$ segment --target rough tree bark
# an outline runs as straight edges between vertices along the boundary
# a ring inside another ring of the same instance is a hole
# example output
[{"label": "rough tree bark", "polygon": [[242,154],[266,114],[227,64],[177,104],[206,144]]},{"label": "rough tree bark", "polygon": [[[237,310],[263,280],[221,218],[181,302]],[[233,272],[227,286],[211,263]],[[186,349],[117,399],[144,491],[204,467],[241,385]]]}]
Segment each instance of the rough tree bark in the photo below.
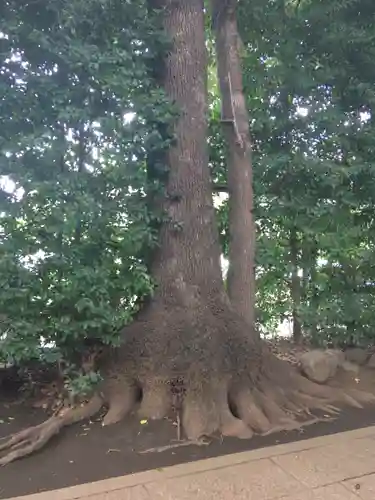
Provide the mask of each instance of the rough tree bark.
[{"label": "rough tree bark", "polygon": [[206,62],[203,0],[160,0],[159,6],[165,7],[164,15],[165,29],[173,41],[173,47],[165,62],[164,85],[169,97],[179,105],[181,112],[176,128],[177,143],[168,153],[170,172],[167,189],[179,196],[166,199],[164,203],[172,222],[164,224],[160,237],[160,250],[153,267],[153,273],[158,285],[155,295],[133,323],[122,331],[122,346],[105,353],[100,363],[104,382],[90,401],[81,407],[68,408],[38,426],[25,430],[6,439],[0,447],[2,465],[31,453],[42,446],[65,426],[93,415],[104,405],[108,408],[103,424],[108,425],[119,421],[136,407],[146,418],[162,418],[174,405],[182,416],[182,427],[187,438],[194,439],[218,432],[225,436],[249,437],[254,433],[264,434],[275,430],[292,428],[307,423],[310,408],[323,408],[328,412],[332,401],[344,401],[356,405],[358,400],[368,400],[369,396],[358,392],[347,394],[342,389],[315,385],[292,370],[290,366],[272,356],[256,335],[249,335],[249,325],[233,308],[225,293],[221,275],[218,235],[215,223],[206,147]]},{"label": "rough tree bark", "polygon": [[223,131],[226,139],[228,155],[227,161],[228,169],[229,207],[229,265],[227,281],[229,297],[235,309],[250,325],[254,326],[255,290],[254,261],[255,239],[255,230],[252,211],[253,203],[251,145],[248,113],[243,91],[241,62],[239,53],[240,39],[238,31],[236,15],[237,0],[212,0],[212,23],[215,34],[218,75],[221,94]]}]

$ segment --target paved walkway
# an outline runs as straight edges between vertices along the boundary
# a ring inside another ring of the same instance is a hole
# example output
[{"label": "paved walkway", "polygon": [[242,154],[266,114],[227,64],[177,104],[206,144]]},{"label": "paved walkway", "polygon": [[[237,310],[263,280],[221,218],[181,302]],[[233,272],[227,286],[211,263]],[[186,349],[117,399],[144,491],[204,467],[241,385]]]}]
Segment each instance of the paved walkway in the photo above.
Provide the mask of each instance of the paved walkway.
[{"label": "paved walkway", "polygon": [[375,426],[369,428],[283,445],[175,466],[55,491],[16,498],[25,500],[192,500],[196,498],[204,500],[272,500],[276,499],[293,500],[375,500]]}]

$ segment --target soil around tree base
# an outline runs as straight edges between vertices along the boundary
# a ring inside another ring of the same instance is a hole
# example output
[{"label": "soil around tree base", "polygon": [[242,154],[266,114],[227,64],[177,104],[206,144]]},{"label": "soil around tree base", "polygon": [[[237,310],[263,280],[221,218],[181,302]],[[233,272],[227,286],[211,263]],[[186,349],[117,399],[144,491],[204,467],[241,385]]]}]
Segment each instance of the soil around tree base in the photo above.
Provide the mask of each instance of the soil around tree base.
[{"label": "soil around tree base", "polygon": [[[209,446],[193,446],[174,448],[161,452],[140,453],[145,450],[169,445],[177,436],[176,427],[170,419],[145,423],[134,415],[113,426],[102,428],[100,417],[72,426],[53,439],[46,448],[31,456],[0,469],[0,499],[56,489],[114,477],[222,455],[261,448],[369,426],[375,424],[375,415],[373,407],[362,409],[345,408],[336,420],[316,424],[300,430],[276,433],[268,436],[256,436],[248,440],[229,438],[213,440]],[[33,409],[28,406],[4,401],[0,406],[0,437],[41,422],[46,418],[44,411]]]}]

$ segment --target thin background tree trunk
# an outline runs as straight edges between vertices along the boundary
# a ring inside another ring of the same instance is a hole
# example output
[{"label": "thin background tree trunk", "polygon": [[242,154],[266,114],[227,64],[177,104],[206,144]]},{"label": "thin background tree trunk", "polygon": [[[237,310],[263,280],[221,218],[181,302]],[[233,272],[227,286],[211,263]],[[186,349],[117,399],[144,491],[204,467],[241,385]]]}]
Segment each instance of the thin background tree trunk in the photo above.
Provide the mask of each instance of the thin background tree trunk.
[{"label": "thin background tree trunk", "polygon": [[252,212],[253,206],[251,144],[249,126],[249,119],[243,91],[242,72],[239,50],[240,42],[236,17],[237,0],[212,0],[212,14],[213,28],[215,32],[218,73],[222,105],[222,119],[223,129],[227,144],[228,156],[229,219],[229,231],[230,237],[229,250],[228,293],[233,306],[236,310],[251,326],[255,323],[255,284],[254,269],[255,235],[253,216]]},{"label": "thin background tree trunk", "polygon": [[313,237],[309,237],[305,235],[302,241],[302,256],[303,272],[302,303],[309,305],[309,316],[307,324],[305,326],[311,338],[316,340],[318,328],[317,319],[318,311],[317,268],[318,249],[316,239]]},{"label": "thin background tree trunk", "polygon": [[300,343],[302,340],[302,328],[299,314],[299,310],[301,303],[301,294],[302,290],[301,285],[301,279],[298,274],[299,266],[298,267],[299,259],[299,242],[296,228],[292,227],[290,234],[290,251],[291,273],[291,290],[292,306],[293,328],[293,339],[295,343]]}]

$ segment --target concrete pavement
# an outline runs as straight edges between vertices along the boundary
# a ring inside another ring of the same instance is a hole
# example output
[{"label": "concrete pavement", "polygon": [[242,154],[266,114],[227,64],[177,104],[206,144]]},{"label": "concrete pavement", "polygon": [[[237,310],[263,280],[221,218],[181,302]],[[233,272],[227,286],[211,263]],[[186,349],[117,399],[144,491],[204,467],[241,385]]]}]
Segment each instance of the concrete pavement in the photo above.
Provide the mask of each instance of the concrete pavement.
[{"label": "concrete pavement", "polygon": [[375,500],[375,426],[363,429],[282,445],[174,466],[49,492],[21,497],[12,500],[184,500],[202,499],[207,500]]}]

